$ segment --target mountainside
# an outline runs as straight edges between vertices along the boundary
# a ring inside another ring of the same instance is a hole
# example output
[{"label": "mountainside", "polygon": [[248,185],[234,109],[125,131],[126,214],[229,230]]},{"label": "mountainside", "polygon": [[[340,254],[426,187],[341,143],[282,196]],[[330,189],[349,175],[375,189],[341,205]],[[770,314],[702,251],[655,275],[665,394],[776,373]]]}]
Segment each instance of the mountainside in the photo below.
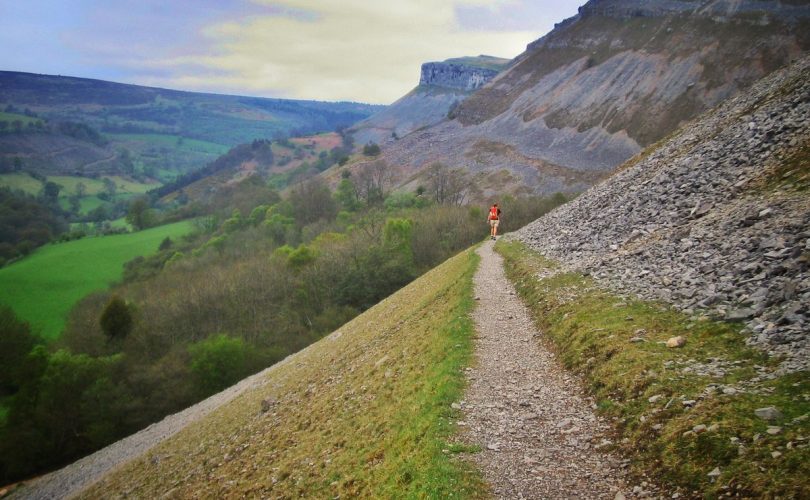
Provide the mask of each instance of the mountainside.
[{"label": "mountainside", "polygon": [[[49,498],[80,493],[80,498],[229,497],[386,498],[403,496],[441,498],[457,495],[469,497],[485,488],[469,466],[452,458],[466,447],[448,443],[453,426],[448,420],[450,404],[459,398],[463,381],[463,368],[469,361],[472,348],[472,277],[477,261],[472,252],[462,252],[385,300],[325,338],[233,388],[53,474],[45,476],[12,493],[13,498]],[[145,452],[151,445],[181,429],[179,433]]]},{"label": "mountainside", "polygon": [[79,78],[0,71],[0,108],[40,119],[52,124],[79,123],[102,139],[95,147],[48,133],[43,127],[23,127],[16,131],[11,127],[0,128],[0,164],[21,158],[26,169],[48,174],[73,174],[78,171],[111,173],[124,170],[116,160],[121,150],[127,150],[131,169],[147,170],[150,175],[169,179],[180,173],[201,167],[235,145],[255,140],[334,131],[365,118],[383,107],[357,103],[304,101],[187,92]]},{"label": "mountainside", "polygon": [[687,125],[674,136],[627,163],[625,169],[568,204],[520,230],[516,235],[543,253],[573,268],[587,271],[606,284],[621,291],[672,303],[687,311],[731,321],[744,321],[751,333],[750,342],[774,354],[786,356],[782,367],[786,372],[810,369],[810,230],[810,56],[770,76],[744,94],[730,100],[707,115]]},{"label": "mountainside", "polygon": [[429,62],[422,65],[419,84],[416,88],[389,106],[355,125],[350,130],[357,144],[366,144],[370,142],[381,144],[395,141],[414,131],[434,124],[446,119],[449,110],[456,106],[474,91],[480,88],[498,74],[508,64],[510,60],[482,55],[480,56],[449,59],[442,62]]},{"label": "mountainside", "polygon": [[601,0],[588,2],[576,16],[558,24],[552,32],[533,43],[492,81],[463,101],[449,114],[453,118],[415,132],[384,147],[384,156],[389,163],[403,167],[411,174],[436,161],[464,167],[474,172],[506,171],[509,183],[502,190],[517,190],[525,186],[536,192],[580,191],[607,175],[620,163],[677,128],[681,124],[741,91],[763,76],[801,56],[810,48],[810,7],[806,2],[636,1]]}]

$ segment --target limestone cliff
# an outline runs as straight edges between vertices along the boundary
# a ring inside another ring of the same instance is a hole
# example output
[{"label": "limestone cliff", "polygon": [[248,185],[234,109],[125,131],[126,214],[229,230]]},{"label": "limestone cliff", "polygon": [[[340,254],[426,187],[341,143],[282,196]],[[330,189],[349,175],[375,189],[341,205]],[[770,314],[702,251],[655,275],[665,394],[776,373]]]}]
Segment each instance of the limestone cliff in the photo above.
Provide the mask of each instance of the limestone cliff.
[{"label": "limestone cliff", "polygon": [[475,57],[468,57],[449,59],[442,62],[429,62],[422,65],[419,84],[415,89],[394,103],[369,118],[358,123],[350,129],[357,144],[394,142],[414,131],[437,123],[445,119],[449,111],[474,91],[480,88],[492,79],[508,64],[510,60],[482,55]]},{"label": "limestone cliff", "polygon": [[[389,162],[403,169],[411,180],[423,166],[439,161],[477,173],[490,192],[529,190],[534,192],[581,191],[610,173],[617,165],[694,117],[742,91],[762,77],[804,55],[810,47],[810,6],[805,2],[695,0],[673,1],[592,0],[581,8],[579,14],[558,24],[550,33],[529,45],[504,71],[453,109],[448,120],[440,121],[384,148],[384,155]],[[497,182],[490,182],[497,171]]]}]

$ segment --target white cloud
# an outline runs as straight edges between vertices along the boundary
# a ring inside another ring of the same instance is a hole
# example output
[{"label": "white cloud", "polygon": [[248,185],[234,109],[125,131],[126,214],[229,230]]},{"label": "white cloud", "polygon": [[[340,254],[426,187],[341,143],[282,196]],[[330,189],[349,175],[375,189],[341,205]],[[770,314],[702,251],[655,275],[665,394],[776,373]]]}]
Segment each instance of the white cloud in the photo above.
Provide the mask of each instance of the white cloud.
[{"label": "white cloud", "polygon": [[[348,100],[389,104],[416,85],[420,65],[424,62],[468,55],[485,54],[512,58],[522,51],[526,44],[542,34],[528,30],[462,29],[456,17],[457,7],[482,7],[503,5],[502,1],[490,0],[437,1],[433,0],[401,0],[393,2],[377,2],[364,0],[326,1],[299,0],[255,0],[271,9],[271,15],[256,15],[240,20],[211,24],[202,33],[209,44],[201,54],[174,57],[148,63],[154,69],[158,67],[173,73],[168,82],[163,78],[142,82],[190,89],[259,94],[303,99]],[[171,68],[184,68],[175,74]]]}]

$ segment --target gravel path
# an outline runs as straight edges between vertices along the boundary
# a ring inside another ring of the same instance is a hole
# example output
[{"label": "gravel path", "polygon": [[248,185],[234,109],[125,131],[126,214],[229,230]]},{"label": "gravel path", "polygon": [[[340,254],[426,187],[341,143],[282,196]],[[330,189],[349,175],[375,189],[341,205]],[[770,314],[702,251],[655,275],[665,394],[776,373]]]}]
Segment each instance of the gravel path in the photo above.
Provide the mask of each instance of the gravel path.
[{"label": "gravel path", "polygon": [[30,481],[13,491],[8,499],[60,499],[74,496],[115,468],[141,455],[162,441],[169,438],[190,424],[204,417],[249,389],[260,387],[266,383],[268,373],[289,362],[306,349],[287,357],[282,361],[180,412],[166,417],[162,420],[130,436],[108,446],[63,468]]},{"label": "gravel path", "polygon": [[494,242],[488,240],[478,251],[482,259],[474,279],[477,304],[474,315],[478,337],[476,341],[476,366],[468,370],[468,389],[461,406],[467,420],[460,422],[466,442],[480,445],[482,452],[473,455],[473,460],[483,472],[496,498],[610,498],[622,498],[627,489],[623,481],[622,461],[618,457],[596,450],[603,442],[602,433],[608,428],[592,411],[592,402],[579,394],[577,381],[559,365],[552,354],[542,346],[528,312],[505,275],[501,257],[493,251]]}]

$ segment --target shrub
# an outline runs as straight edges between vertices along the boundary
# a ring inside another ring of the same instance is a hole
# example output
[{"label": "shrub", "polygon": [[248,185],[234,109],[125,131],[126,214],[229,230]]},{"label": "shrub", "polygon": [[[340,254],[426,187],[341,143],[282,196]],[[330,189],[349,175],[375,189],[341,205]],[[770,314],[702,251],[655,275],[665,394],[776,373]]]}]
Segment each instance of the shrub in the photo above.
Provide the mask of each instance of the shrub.
[{"label": "shrub", "polygon": [[249,373],[247,347],[242,339],[230,337],[224,334],[219,334],[189,346],[189,352],[192,358],[191,365],[191,371],[195,381],[195,386],[199,392],[206,395],[214,393],[227,387],[239,380]]}]

